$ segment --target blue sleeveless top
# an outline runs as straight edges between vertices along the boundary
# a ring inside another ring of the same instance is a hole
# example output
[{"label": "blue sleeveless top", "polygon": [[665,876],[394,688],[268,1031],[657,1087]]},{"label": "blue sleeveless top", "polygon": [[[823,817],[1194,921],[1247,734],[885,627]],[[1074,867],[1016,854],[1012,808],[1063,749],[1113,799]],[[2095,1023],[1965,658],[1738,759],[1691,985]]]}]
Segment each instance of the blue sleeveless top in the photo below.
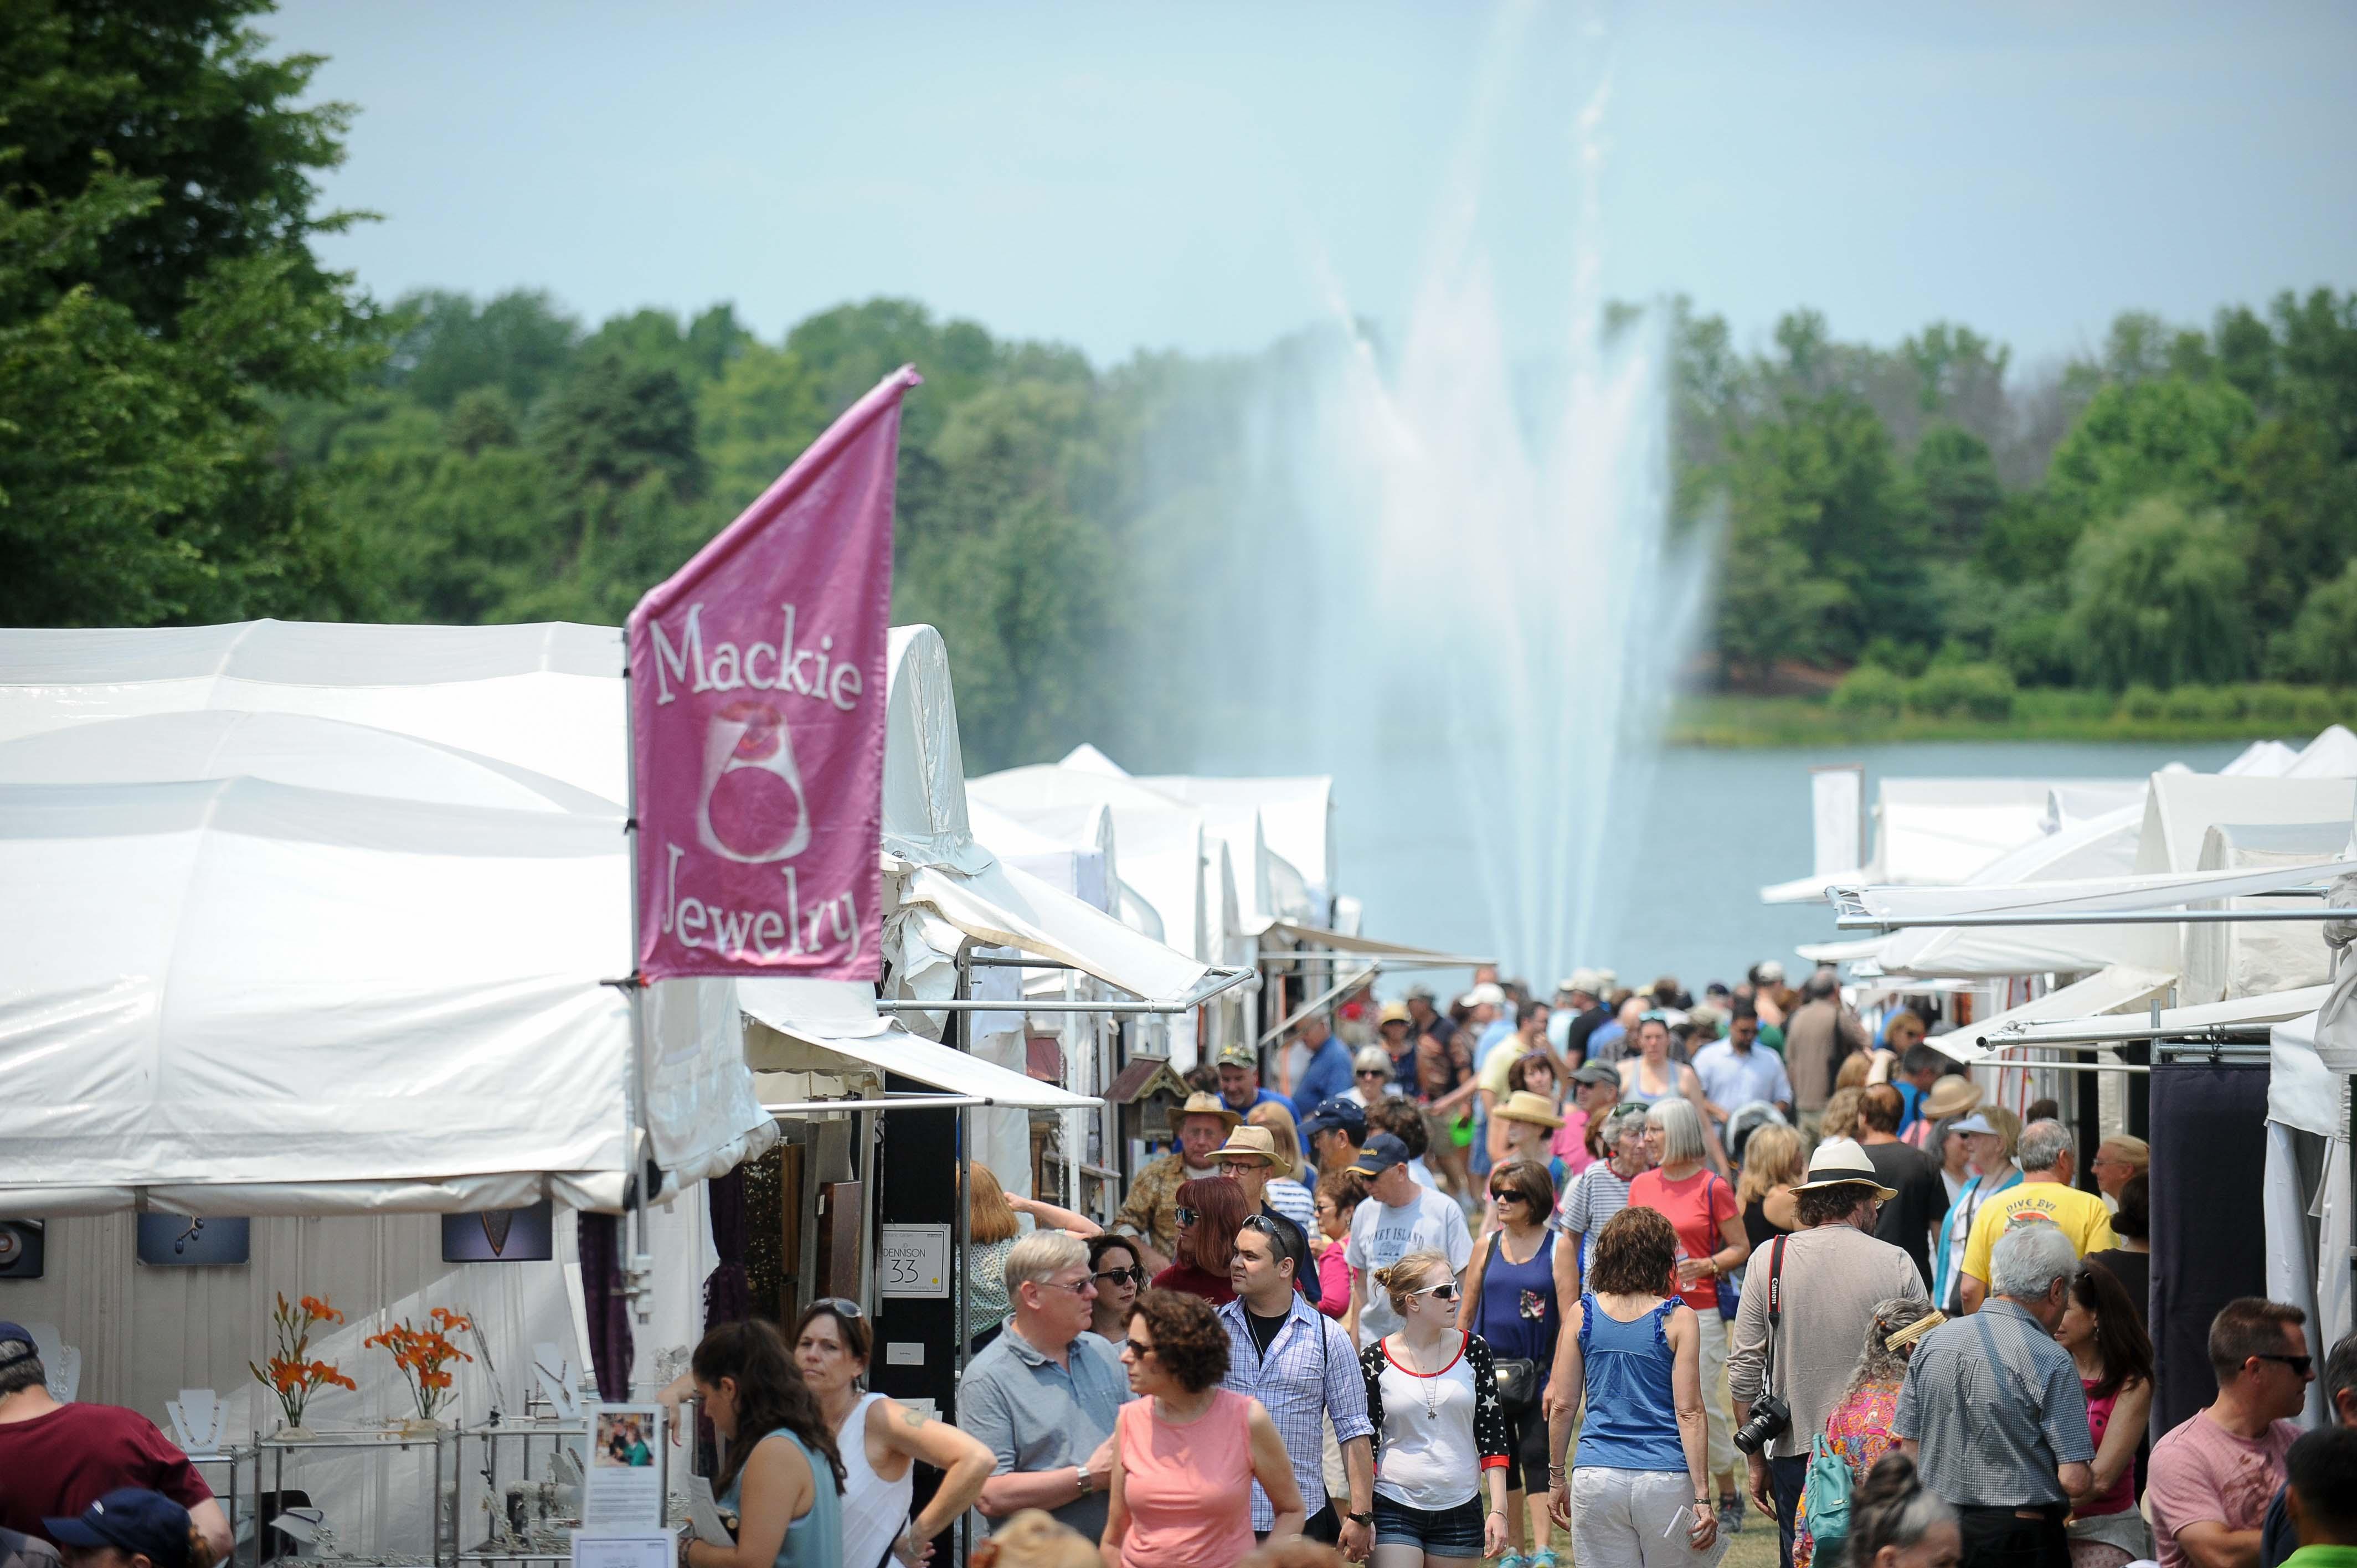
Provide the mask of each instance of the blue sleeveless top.
[{"label": "blue sleeveless top", "polygon": [[1582,1294],[1583,1321],[1578,1335],[1585,1373],[1587,1409],[1573,1466],[1685,1473],[1687,1466],[1676,1423],[1673,1392],[1674,1353],[1665,1340],[1665,1318],[1682,1304],[1674,1297],[1631,1323],[1617,1322],[1599,1307],[1592,1292]]},{"label": "blue sleeveless top", "polygon": [[1544,1228],[1541,1246],[1530,1261],[1518,1265],[1509,1261],[1496,1232],[1481,1244],[1489,1251],[1476,1327],[1495,1356],[1527,1359],[1538,1363],[1542,1380],[1552,1361],[1560,1325],[1554,1283],[1552,1252],[1557,1238],[1552,1228]]},{"label": "blue sleeveless top", "polygon": [[[790,1429],[779,1428],[759,1441],[782,1436],[801,1452],[811,1467],[814,1485],[814,1499],[808,1512],[790,1523],[775,1560],[775,1568],[842,1568],[841,1503],[832,1467],[810,1450]],[[740,1494],[743,1468],[718,1500],[721,1506],[741,1517]]]}]

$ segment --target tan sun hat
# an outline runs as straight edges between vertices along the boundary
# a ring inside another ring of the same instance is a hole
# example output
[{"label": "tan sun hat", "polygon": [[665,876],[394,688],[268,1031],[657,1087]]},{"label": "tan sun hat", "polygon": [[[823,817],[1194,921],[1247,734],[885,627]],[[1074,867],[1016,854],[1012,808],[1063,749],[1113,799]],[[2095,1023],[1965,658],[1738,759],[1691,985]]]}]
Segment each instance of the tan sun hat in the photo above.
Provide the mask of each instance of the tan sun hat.
[{"label": "tan sun hat", "polygon": [[1808,1181],[1791,1189],[1796,1193],[1820,1190],[1846,1185],[1860,1185],[1870,1187],[1886,1203],[1898,1197],[1897,1191],[1881,1185],[1877,1168],[1864,1148],[1855,1139],[1838,1138],[1823,1142],[1812,1155],[1807,1170]]},{"label": "tan sun hat", "polygon": [[1172,1123],[1174,1128],[1187,1117],[1199,1114],[1215,1115],[1221,1117],[1227,1127],[1232,1130],[1243,1122],[1243,1115],[1229,1107],[1216,1093],[1199,1091],[1190,1094],[1176,1114]]},{"label": "tan sun hat", "polygon": [[1226,1142],[1212,1154],[1215,1161],[1241,1158],[1258,1158],[1273,1170],[1278,1166],[1279,1162],[1272,1133],[1264,1127],[1246,1124],[1232,1128]]},{"label": "tan sun hat", "polygon": [[1532,1122],[1551,1128],[1559,1128],[1564,1124],[1562,1117],[1556,1114],[1549,1099],[1545,1095],[1531,1090],[1524,1090],[1514,1091],[1491,1113],[1494,1118]]},{"label": "tan sun hat", "polygon": [[1979,1105],[1983,1096],[1982,1089],[1966,1077],[1951,1075],[1940,1079],[1924,1098],[1920,1113],[1926,1120],[1936,1122],[1960,1116]]}]

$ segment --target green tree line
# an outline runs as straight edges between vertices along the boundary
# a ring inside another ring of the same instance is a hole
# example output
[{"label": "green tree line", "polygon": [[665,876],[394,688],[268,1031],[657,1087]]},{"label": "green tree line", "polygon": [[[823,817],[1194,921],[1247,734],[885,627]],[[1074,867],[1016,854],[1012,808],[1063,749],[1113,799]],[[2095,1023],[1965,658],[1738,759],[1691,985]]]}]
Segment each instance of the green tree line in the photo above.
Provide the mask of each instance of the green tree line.
[{"label": "green tree line", "polygon": [[[1168,650],[1191,623],[1181,586],[1251,570],[1231,521],[1254,461],[1252,409],[1301,381],[1320,350],[1314,333],[1233,359],[1141,354],[1114,367],[886,298],[824,310],[765,340],[722,304],[687,318],[651,309],[588,325],[545,295],[421,293],[384,304],[317,261],[314,241],[366,215],[320,212],[316,177],[339,161],[349,106],[298,107],[318,60],[273,57],[253,25],[264,0],[194,0],[163,18],[147,8],[24,0],[0,13],[0,620],[17,625],[152,625],[258,617],[467,622],[566,618],[612,623],[770,482],[834,414],[904,360],[927,376],[904,419],[894,614],[941,625],[951,644],[973,766],[1049,756],[1081,738],[1148,738],[1181,700]],[[1723,683],[1754,687],[1860,668],[1857,681],[1928,682],[1970,707],[2019,686],[2158,689],[2247,680],[2357,682],[2357,295],[2320,290],[2222,310],[2206,329],[2122,315],[2099,352],[2048,373],[2022,374],[1996,341],[1941,322],[1890,349],[1837,341],[1815,312],[1787,316],[1765,352],[1740,353],[1725,321],[1674,303],[1675,506],[1720,541],[1708,653]]]}]

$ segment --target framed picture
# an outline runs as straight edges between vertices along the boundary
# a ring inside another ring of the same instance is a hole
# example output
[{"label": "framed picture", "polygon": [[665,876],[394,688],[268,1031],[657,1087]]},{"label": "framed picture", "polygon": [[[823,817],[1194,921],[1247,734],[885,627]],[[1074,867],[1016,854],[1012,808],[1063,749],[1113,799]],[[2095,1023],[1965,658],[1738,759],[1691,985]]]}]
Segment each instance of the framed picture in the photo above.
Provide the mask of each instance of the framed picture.
[{"label": "framed picture", "polygon": [[40,1279],[44,1272],[45,1221],[38,1219],[0,1220],[0,1280]]},{"label": "framed picture", "polygon": [[136,1256],[140,1262],[152,1266],[177,1267],[230,1266],[246,1264],[250,1254],[250,1220],[243,1218],[196,1219],[160,1213],[141,1213],[137,1218]]},{"label": "framed picture", "polygon": [[448,1214],[442,1216],[442,1255],[445,1262],[475,1262],[547,1261],[553,1257],[553,1202],[545,1200],[524,1208]]}]

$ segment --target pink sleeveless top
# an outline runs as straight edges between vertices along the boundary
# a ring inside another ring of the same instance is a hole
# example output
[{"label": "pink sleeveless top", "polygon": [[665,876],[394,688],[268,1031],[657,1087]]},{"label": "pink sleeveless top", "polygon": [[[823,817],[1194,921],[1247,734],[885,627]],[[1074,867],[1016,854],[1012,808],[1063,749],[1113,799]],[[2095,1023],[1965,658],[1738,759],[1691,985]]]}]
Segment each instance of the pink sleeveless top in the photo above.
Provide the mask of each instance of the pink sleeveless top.
[{"label": "pink sleeveless top", "polygon": [[[2121,1512],[2135,1506],[2136,1466],[2131,1465],[2125,1467],[2117,1481],[2104,1496],[2074,1510],[2083,1516],[2104,1516]],[[2116,1405],[2117,1393],[2099,1399],[2094,1396],[2096,1382],[2082,1378],[2083,1387],[2085,1391],[2092,1438],[2099,1449]]]},{"label": "pink sleeveless top", "polygon": [[1248,1397],[1222,1388],[1201,1417],[1183,1426],[1157,1418],[1152,1397],[1134,1399],[1120,1406],[1116,1423],[1129,1526],[1123,1541],[1123,1562],[1131,1568],[1228,1568],[1254,1548],[1250,1519],[1252,1471],[1248,1427]]}]

